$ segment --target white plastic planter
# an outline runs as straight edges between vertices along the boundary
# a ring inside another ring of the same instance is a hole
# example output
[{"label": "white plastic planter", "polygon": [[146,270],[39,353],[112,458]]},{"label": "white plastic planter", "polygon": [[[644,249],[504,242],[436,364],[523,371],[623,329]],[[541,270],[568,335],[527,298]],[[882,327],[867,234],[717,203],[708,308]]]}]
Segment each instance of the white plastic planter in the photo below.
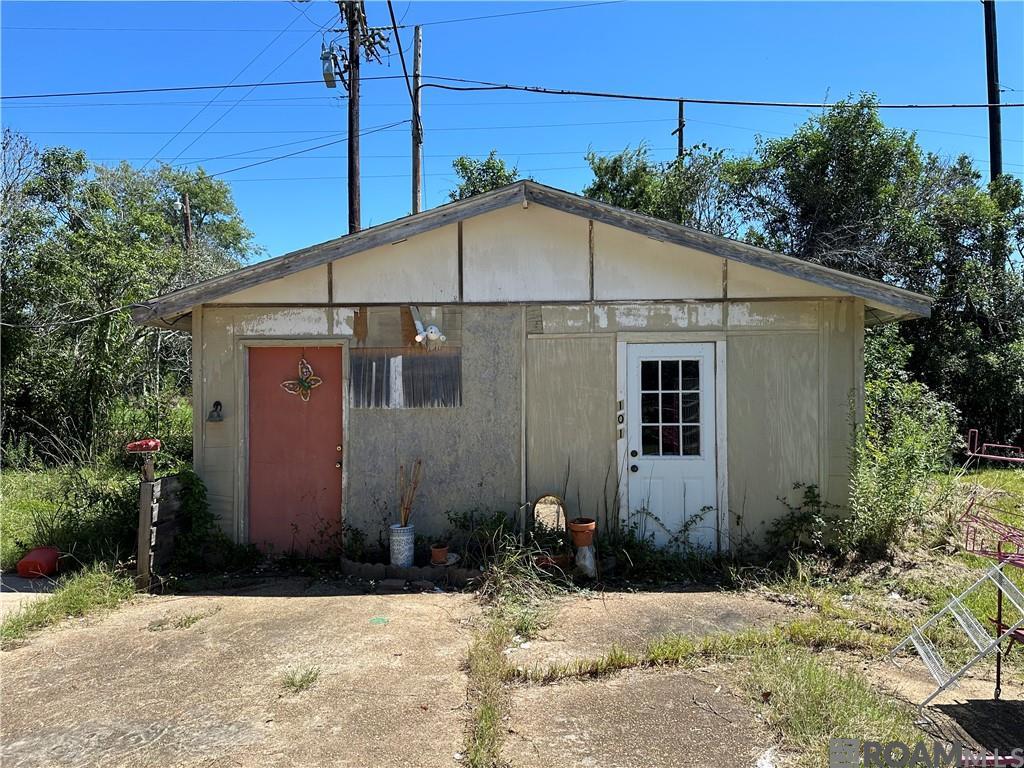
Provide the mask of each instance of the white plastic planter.
[{"label": "white plastic planter", "polygon": [[412,567],[414,558],[414,525],[403,526],[394,523],[390,528],[390,561],[392,565],[399,567]]}]

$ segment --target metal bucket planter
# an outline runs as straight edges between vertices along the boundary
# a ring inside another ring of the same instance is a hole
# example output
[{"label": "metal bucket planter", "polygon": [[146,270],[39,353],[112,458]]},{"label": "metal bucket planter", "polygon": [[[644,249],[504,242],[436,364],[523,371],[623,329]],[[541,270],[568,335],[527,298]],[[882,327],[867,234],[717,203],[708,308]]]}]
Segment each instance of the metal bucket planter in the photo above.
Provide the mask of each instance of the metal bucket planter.
[{"label": "metal bucket planter", "polygon": [[412,567],[414,558],[414,525],[402,526],[394,523],[390,528],[390,560],[392,565],[399,567]]}]

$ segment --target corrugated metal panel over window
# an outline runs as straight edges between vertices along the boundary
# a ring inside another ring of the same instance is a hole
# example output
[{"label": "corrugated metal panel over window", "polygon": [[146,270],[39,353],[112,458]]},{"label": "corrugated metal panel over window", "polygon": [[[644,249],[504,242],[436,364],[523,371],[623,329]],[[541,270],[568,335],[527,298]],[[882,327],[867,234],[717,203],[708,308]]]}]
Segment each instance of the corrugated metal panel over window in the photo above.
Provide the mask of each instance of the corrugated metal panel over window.
[{"label": "corrugated metal panel over window", "polygon": [[462,405],[461,358],[461,347],[446,347],[432,350],[406,347],[354,347],[350,351],[352,406],[358,408],[422,408],[457,407]]}]

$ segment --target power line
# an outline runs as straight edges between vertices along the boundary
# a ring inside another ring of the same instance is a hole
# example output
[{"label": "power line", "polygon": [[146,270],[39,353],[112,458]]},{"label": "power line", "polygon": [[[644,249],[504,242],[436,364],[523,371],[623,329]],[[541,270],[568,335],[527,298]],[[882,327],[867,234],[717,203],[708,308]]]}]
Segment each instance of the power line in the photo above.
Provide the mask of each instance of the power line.
[{"label": "power line", "polygon": [[[194,158],[190,161],[178,163],[178,166],[190,165],[193,162],[205,162],[224,159],[233,159],[256,152],[315,141],[344,135],[339,131],[310,138],[302,139],[265,146],[223,155],[199,159]],[[132,159],[130,158],[121,158],[124,159]]]},{"label": "power line", "polygon": [[[276,87],[300,85],[323,84],[322,78],[315,80],[301,80],[236,84],[224,84],[126,89],[35,94],[0,95],[0,100],[16,100],[67,97],[78,97],[148,93],[178,92],[259,87]],[[364,81],[401,79],[402,75],[390,75],[386,76],[369,76],[360,78]]]},{"label": "power line", "polygon": [[[143,169],[175,140],[182,132],[197,119],[224,93],[225,89],[221,89],[210,99],[184,124],[182,128],[161,145],[143,165]],[[234,83],[258,59],[289,29],[298,21],[299,17],[295,16],[292,21],[243,66],[227,85]]]},{"label": "power line", "polygon": [[[33,26],[21,25],[19,26],[5,26],[5,30],[61,32],[146,32],[169,33],[242,33],[277,32],[274,28],[203,28],[193,27],[189,28],[147,27],[81,27]],[[626,0],[605,0],[601,2],[593,2],[497,14],[422,22],[419,26],[426,26],[450,24],[493,19],[507,17],[576,9],[621,3]],[[415,25],[398,24],[398,29],[405,29]]]},{"label": "power line", "polygon": [[398,47],[398,51],[409,96],[413,103],[415,99],[406,63],[401,39],[398,30],[398,25],[391,0],[387,0],[387,5],[392,24],[392,27]]},{"label": "power line", "polygon": [[[253,85],[235,104],[230,106],[213,121],[207,128],[181,149],[172,161],[181,156],[213,128],[217,125],[243,101],[254,92],[257,86]],[[328,25],[329,21],[322,24],[297,47],[293,50],[261,79],[260,83],[264,82],[275,72],[296,54]],[[221,94],[222,90],[214,99]],[[306,17],[303,10],[302,15]]]},{"label": "power line", "polygon": [[11,328],[24,329],[49,329],[83,323],[111,314],[142,305],[133,303],[110,309],[100,312],[90,316],[68,321],[56,321],[48,323],[28,324],[15,324],[4,322],[0,322],[0,326]]},{"label": "power line", "polygon": [[[339,109],[344,96],[308,96],[259,99],[251,99],[244,103],[240,100],[232,102],[219,101],[219,105],[252,108],[310,108]],[[154,102],[131,101],[125,102],[62,103],[56,104],[24,104],[8,105],[6,109],[55,109],[78,108],[141,107],[149,109],[155,107],[197,106],[208,102],[196,101],[166,101]],[[476,108],[482,106],[496,106],[545,107],[549,104],[566,104],[596,106],[610,104],[608,99],[577,99],[552,100],[542,103],[531,101],[510,100],[463,102],[432,102],[430,107]],[[904,129],[922,133],[929,133],[987,140],[987,135],[911,126]],[[767,129],[688,118],[688,122],[699,123],[764,133],[773,133]],[[405,102],[364,102],[362,106],[381,107],[405,107]],[[1024,143],[1024,139],[1018,139],[1004,136],[1003,142]],[[764,109],[769,111],[785,114],[782,109]],[[303,101],[313,101],[318,103],[295,104]]]},{"label": "power line", "polygon": [[[423,83],[420,88],[433,88],[452,91],[494,91],[498,90],[560,95],[572,95],[625,100],[670,103],[677,104],[681,101],[685,103],[732,106],[775,107],[814,109],[835,106],[835,103],[829,103],[734,100],[695,98],[679,96],[657,96],[609,92],[551,88],[540,86],[507,84],[465,78],[424,76],[430,79],[476,84],[465,86],[457,86],[444,83]],[[1024,107],[1024,103],[1006,103],[999,105],[983,103],[879,103],[874,106],[883,109],[946,109],[987,108],[991,106],[1014,107]]]},{"label": "power line", "polygon": [[[307,148],[283,155],[270,158],[216,173],[210,175],[210,178],[214,178],[249,168],[262,165],[279,160],[288,158],[318,149],[338,144],[345,141],[349,138],[346,137],[312,147]],[[359,136],[363,136],[389,129],[410,121],[402,120],[390,124],[379,126],[359,132]]]},{"label": "power line", "polygon": [[[667,122],[675,122],[675,118],[649,118],[647,119],[528,124],[468,126],[444,126],[432,128],[433,131],[453,132],[462,131],[506,130],[553,128],[566,127],[639,124]],[[126,131],[106,130],[28,131],[29,134],[44,135],[165,135],[171,131]],[[243,135],[323,133],[329,129],[307,129],[239,130],[209,131],[214,134]],[[194,134],[203,134],[203,130],[183,133]]]},{"label": "power line", "polygon": [[[605,0],[601,2],[594,2],[521,11],[487,15],[422,22],[417,26],[431,26],[484,20],[557,11],[580,9],[590,7],[618,4],[626,0]],[[400,28],[407,28],[414,25],[400,25]]]},{"label": "power line", "polygon": [[[426,79],[461,83],[476,84],[458,86],[445,83],[423,83],[420,88],[434,88],[459,92],[468,91],[493,91],[498,90],[557,95],[668,103],[680,102],[711,105],[821,109],[836,105],[832,102],[794,102],[712,99],[677,96],[661,96],[595,91],[550,88],[541,86],[518,85],[456,77],[424,75]],[[65,97],[76,97],[211,90],[233,88],[271,87],[320,84],[323,80],[300,80],[265,83],[228,84],[150,88],[34,94],[2,95],[0,101]],[[987,108],[994,105],[987,103],[877,103],[875,107],[883,109],[952,109]],[[361,81],[404,79],[404,75],[360,77]],[[999,104],[1003,108],[1024,108],[1024,102]]]}]

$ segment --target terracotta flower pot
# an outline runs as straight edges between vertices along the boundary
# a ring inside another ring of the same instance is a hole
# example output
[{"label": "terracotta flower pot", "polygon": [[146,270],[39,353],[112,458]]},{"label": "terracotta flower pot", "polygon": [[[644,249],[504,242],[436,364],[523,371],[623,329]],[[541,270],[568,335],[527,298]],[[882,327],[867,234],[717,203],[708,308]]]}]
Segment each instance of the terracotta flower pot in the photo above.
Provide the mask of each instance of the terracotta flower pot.
[{"label": "terracotta flower pot", "polygon": [[596,530],[596,520],[589,518],[581,517],[573,520],[568,523],[568,527],[572,535],[573,543],[577,548],[590,546],[592,544],[594,535]]},{"label": "terracotta flower pot", "polygon": [[448,544],[431,545],[431,565],[446,565],[448,557]]},{"label": "terracotta flower pot", "polygon": [[545,553],[536,555],[534,561],[536,566],[540,568],[556,568],[567,572],[571,561],[569,553],[565,553],[554,555]]}]

